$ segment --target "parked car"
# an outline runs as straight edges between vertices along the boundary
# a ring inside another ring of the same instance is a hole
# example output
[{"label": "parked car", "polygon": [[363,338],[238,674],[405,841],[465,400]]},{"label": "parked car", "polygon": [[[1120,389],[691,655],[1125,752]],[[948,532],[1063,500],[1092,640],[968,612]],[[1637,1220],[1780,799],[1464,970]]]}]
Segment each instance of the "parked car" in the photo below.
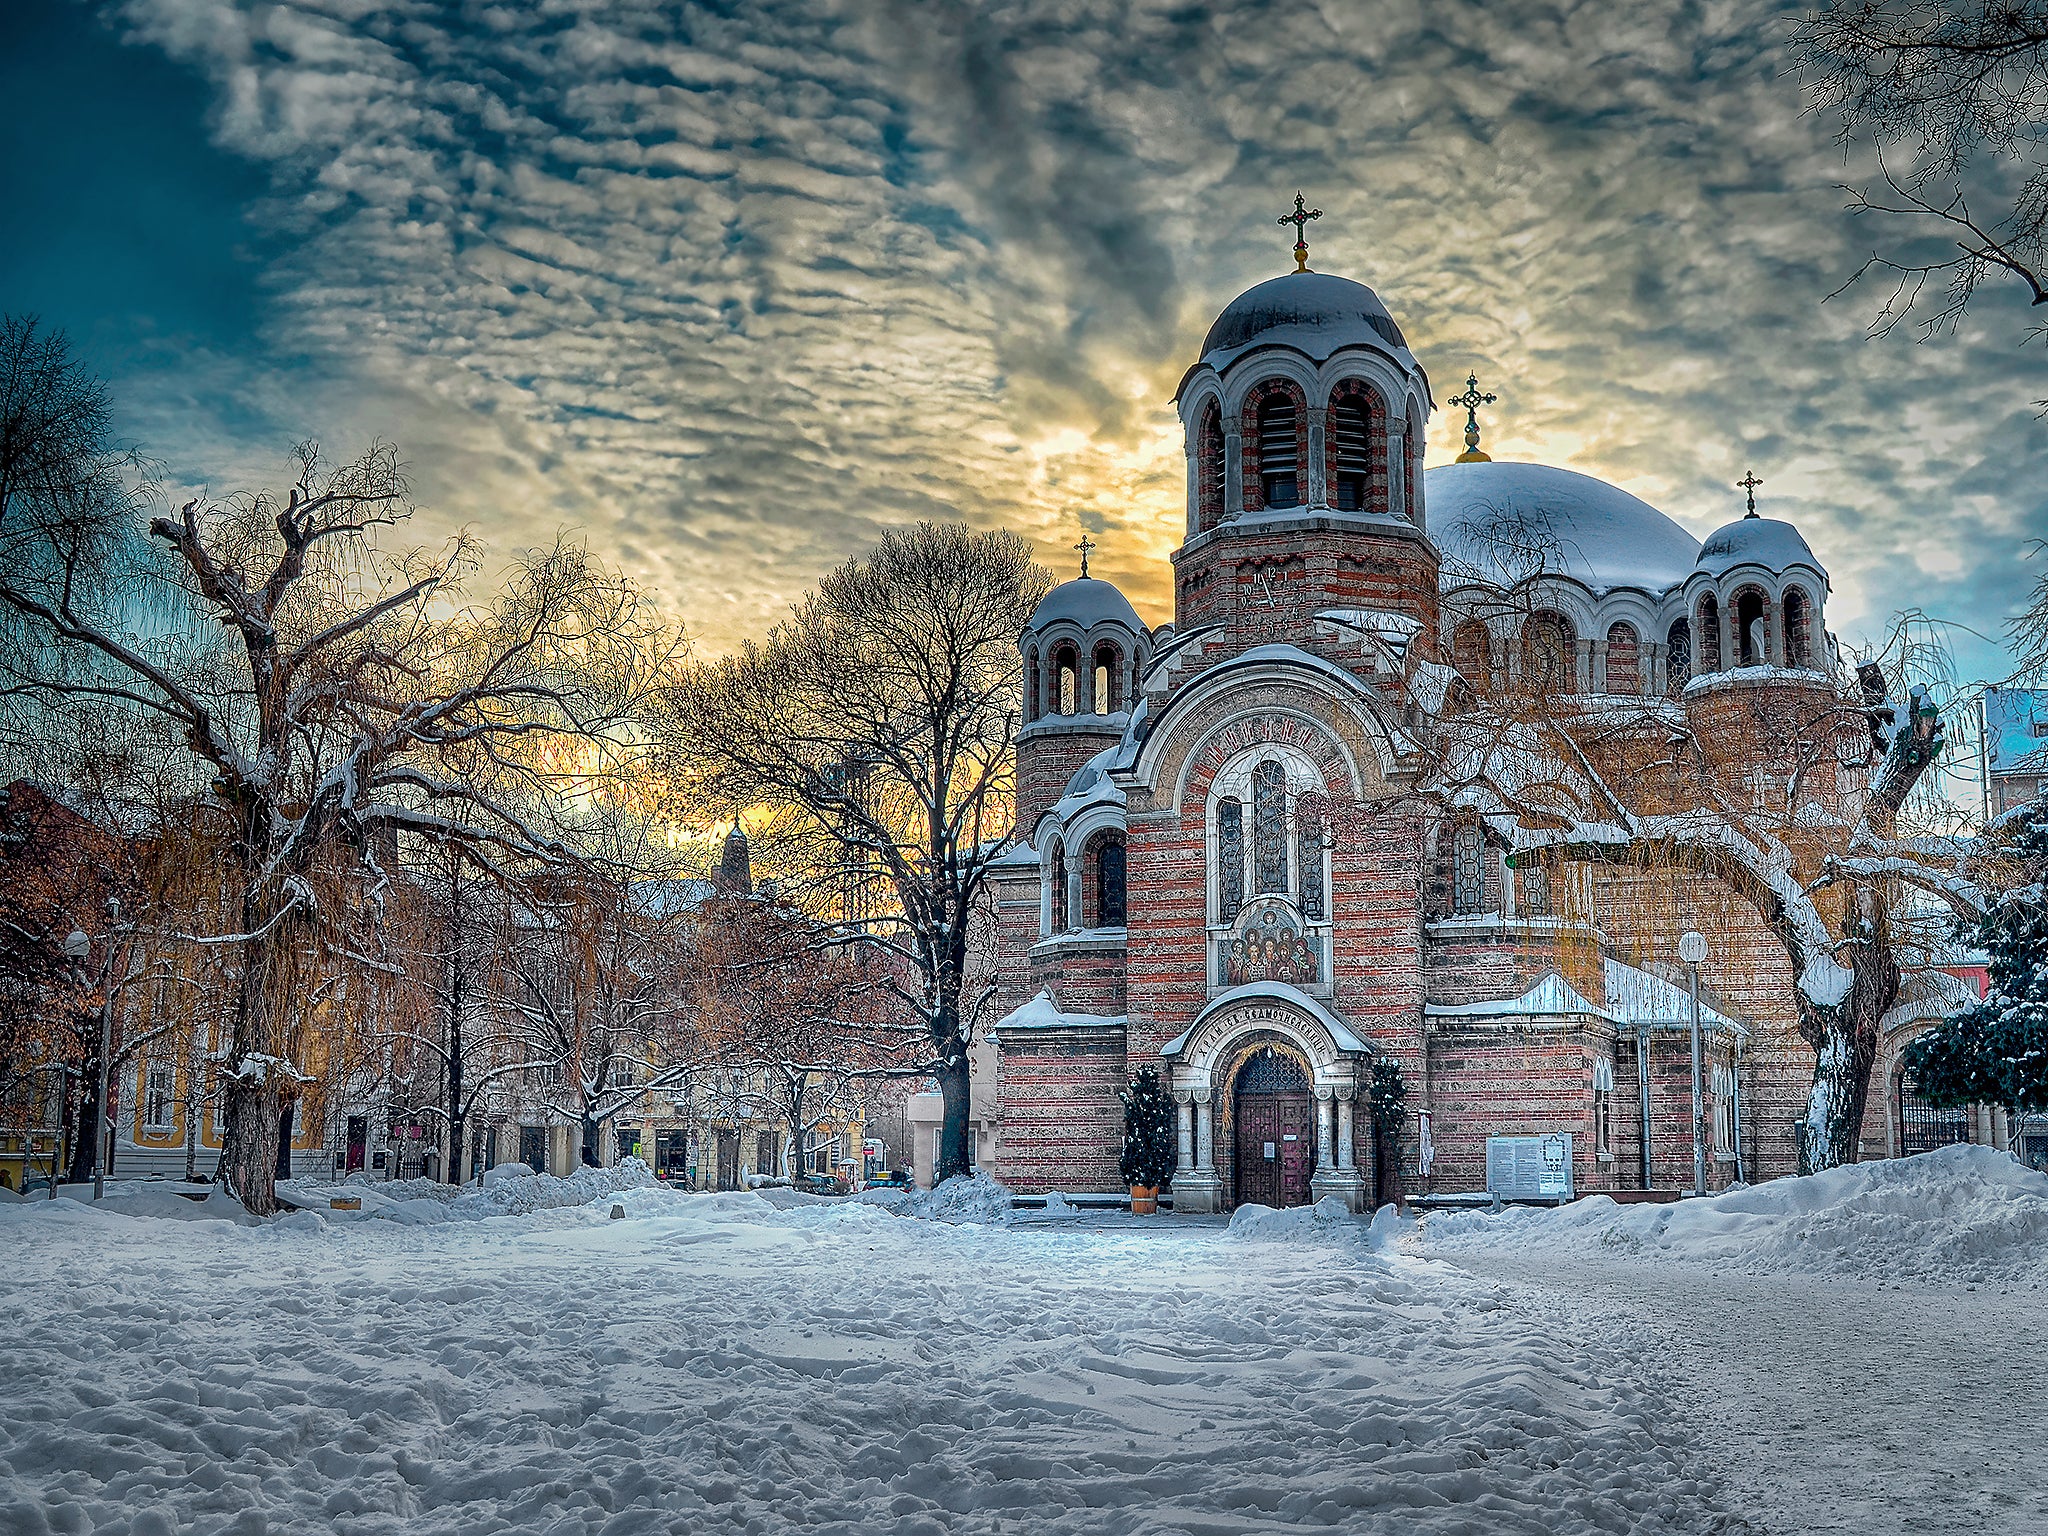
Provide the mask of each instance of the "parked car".
[{"label": "parked car", "polygon": [[824,1172],[808,1172],[797,1175],[793,1182],[793,1187],[799,1191],[819,1195],[842,1195],[848,1192],[846,1184],[832,1175]]}]

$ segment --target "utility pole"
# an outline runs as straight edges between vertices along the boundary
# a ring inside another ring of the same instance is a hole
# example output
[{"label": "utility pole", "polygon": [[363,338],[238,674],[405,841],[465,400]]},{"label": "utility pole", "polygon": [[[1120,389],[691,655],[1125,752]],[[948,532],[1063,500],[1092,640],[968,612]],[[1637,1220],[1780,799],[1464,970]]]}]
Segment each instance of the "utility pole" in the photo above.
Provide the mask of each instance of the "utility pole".
[{"label": "utility pole", "polygon": [[1690,930],[1681,937],[1679,944],[1680,957],[1687,964],[1690,985],[1691,1105],[1694,1176],[1694,1194],[1702,1197],[1706,1192],[1706,1168],[1705,1143],[1702,1132],[1704,1105],[1702,1082],[1702,1044],[1700,1020],[1698,966],[1707,958],[1708,948],[1704,935]]}]

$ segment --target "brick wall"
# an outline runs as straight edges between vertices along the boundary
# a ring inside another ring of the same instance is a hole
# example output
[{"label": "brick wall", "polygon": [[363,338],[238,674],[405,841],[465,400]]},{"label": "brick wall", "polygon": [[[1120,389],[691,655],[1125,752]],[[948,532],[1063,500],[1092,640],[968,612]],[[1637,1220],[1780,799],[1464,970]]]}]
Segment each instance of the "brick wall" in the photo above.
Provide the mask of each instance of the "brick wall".
[{"label": "brick wall", "polygon": [[1002,1041],[999,1075],[1004,1108],[998,1177],[1018,1193],[1040,1193],[1053,1188],[1069,1191],[1111,1191],[1123,1188],[1118,1165],[1122,1149],[1122,1110],[1116,1094],[1128,1083],[1123,1033],[1112,1029],[1019,1031]]}]

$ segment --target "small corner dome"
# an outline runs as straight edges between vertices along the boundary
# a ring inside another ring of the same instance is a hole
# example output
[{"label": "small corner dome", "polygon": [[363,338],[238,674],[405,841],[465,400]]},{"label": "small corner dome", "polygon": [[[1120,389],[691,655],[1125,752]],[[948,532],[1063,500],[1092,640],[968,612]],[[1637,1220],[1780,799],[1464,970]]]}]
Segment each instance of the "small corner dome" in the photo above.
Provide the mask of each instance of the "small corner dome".
[{"label": "small corner dome", "polygon": [[1796,565],[1805,565],[1826,577],[1827,573],[1795,526],[1782,520],[1758,516],[1739,519],[1710,534],[1700,549],[1696,569],[1718,577],[1739,566],[1759,566],[1775,573]]},{"label": "small corner dome", "polygon": [[1082,577],[1067,581],[1053,588],[1035,609],[1026,626],[1026,633],[1038,632],[1058,622],[1072,622],[1085,631],[1106,623],[1116,623],[1139,637],[1148,633],[1129,601],[1113,583],[1090,577]]},{"label": "small corner dome", "polygon": [[1346,278],[1315,272],[1294,272],[1259,283],[1230,302],[1212,324],[1202,346],[1202,359],[1220,368],[1254,345],[1290,345],[1320,362],[1347,345],[1360,343],[1406,350],[1405,338],[1383,302],[1370,287]]}]

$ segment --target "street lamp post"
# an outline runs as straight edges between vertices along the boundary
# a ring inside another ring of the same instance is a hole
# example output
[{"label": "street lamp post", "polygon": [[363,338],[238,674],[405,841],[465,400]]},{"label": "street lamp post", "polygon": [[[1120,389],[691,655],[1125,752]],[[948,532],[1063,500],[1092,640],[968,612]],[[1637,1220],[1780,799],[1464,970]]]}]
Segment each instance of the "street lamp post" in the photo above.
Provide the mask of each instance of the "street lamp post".
[{"label": "street lamp post", "polygon": [[[108,1110],[112,1037],[112,999],[108,996],[103,998],[100,1010],[100,1039],[97,1065],[95,1140],[93,1150],[93,1198],[96,1202],[104,1197],[105,1170],[112,1139]],[[88,980],[87,969],[90,953],[90,939],[82,930],[74,929],[65,939],[64,950],[73,963],[81,993]]]},{"label": "street lamp post", "polygon": [[1699,1196],[1706,1194],[1706,1160],[1702,1124],[1704,1108],[1702,1081],[1702,1042],[1700,1020],[1698,967],[1707,958],[1708,946],[1704,936],[1696,931],[1687,931],[1679,941],[1680,957],[1688,966],[1690,999],[1691,1109],[1694,1179],[1694,1195]]}]

